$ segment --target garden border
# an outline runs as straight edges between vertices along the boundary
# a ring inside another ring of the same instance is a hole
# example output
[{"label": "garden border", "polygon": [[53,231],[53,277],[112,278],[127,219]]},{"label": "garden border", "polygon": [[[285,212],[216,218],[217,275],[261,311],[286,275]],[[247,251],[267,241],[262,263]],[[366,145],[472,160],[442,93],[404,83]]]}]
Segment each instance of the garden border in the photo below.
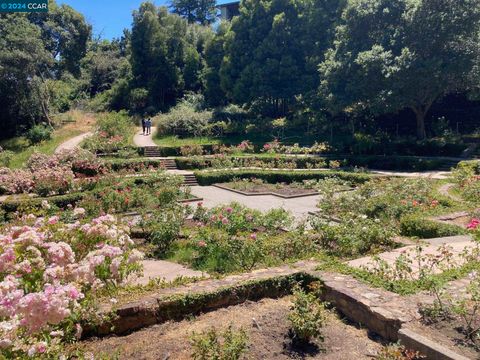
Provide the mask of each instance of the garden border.
[{"label": "garden border", "polygon": [[286,196],[288,195],[283,195],[273,192],[272,192],[250,193],[226,187],[219,184],[214,184],[211,186],[215,187],[242,195],[247,196],[265,196],[269,195],[279,197],[285,199],[290,199],[306,197],[314,196],[320,194],[317,192],[309,193],[296,195]]},{"label": "garden border", "polygon": [[230,276],[222,279],[208,279],[181,287],[160,290],[157,294],[148,296],[141,300],[126,304],[112,313],[108,308],[102,309],[108,320],[96,327],[85,327],[84,338],[93,336],[124,335],[148,326],[172,320],[180,320],[193,315],[243,303],[248,300],[257,301],[266,298],[276,298],[290,294],[294,285],[300,281],[304,287],[317,280],[323,284],[322,300],[328,302],[350,320],[365,327],[388,341],[401,341],[410,349],[421,352],[427,352],[428,358],[446,360],[463,360],[467,358],[430,339],[418,335],[409,329],[408,324],[419,319],[416,304],[406,298],[379,288],[373,288],[347,275],[315,271],[316,262],[299,262],[294,265],[253,271],[246,274]]}]

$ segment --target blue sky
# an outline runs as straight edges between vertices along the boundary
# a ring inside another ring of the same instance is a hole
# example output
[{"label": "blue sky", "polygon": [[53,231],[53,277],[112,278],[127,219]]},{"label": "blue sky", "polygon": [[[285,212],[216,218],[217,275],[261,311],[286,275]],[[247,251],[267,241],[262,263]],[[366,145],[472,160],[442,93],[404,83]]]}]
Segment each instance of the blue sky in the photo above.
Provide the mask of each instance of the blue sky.
[{"label": "blue sky", "polygon": [[[94,35],[100,35],[104,38],[110,39],[121,36],[124,28],[130,28],[132,21],[132,11],[139,8],[139,5],[145,0],[99,0],[95,1],[87,0],[57,0],[59,4],[66,3],[84,15],[89,23],[93,25]],[[152,1],[157,5],[164,5],[168,4],[168,0],[156,0]]]},{"label": "blue sky", "polygon": [[[101,35],[103,38],[110,39],[121,36],[124,28],[130,28],[132,21],[132,14],[133,10],[138,9],[140,5],[144,0],[71,0],[57,0],[58,4],[66,3],[84,15],[89,23],[93,25],[93,30],[95,35]],[[168,4],[170,0],[154,0],[153,2],[159,6]],[[232,0],[221,0],[217,3],[225,3]]]}]

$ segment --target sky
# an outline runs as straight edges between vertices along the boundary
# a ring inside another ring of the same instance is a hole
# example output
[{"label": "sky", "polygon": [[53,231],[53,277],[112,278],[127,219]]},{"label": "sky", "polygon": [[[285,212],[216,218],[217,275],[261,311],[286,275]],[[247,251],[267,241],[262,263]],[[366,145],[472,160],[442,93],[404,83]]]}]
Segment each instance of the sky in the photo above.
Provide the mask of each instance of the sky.
[{"label": "sky", "polygon": [[[132,14],[133,10],[138,9],[143,0],[58,0],[56,2],[60,4],[67,4],[71,6],[76,10],[83,14],[88,22],[93,26],[93,31],[94,35],[99,35],[103,38],[110,39],[122,36],[124,28],[130,28],[132,21]],[[152,0],[157,6],[168,5],[169,0]],[[221,0],[216,3],[225,3],[232,0]]]},{"label": "sky", "polygon": [[[133,10],[138,9],[140,5],[144,0],[98,0],[94,1],[90,0],[58,0],[57,3],[62,4],[67,4],[71,6],[76,10],[83,14],[88,22],[93,26],[94,35],[99,35],[103,38],[110,39],[121,36],[124,28],[130,28],[132,21],[132,14]],[[155,0],[154,3],[159,6],[168,4],[168,0]]]}]

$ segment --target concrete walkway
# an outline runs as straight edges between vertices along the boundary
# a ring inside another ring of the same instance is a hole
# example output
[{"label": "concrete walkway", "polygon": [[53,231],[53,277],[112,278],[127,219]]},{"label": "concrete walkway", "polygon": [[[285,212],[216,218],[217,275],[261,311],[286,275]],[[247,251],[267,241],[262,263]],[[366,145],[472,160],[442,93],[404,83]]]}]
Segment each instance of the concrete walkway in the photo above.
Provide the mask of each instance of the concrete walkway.
[{"label": "concrete walkway", "polygon": [[319,210],[316,205],[320,199],[319,195],[290,199],[284,199],[272,195],[256,196],[246,196],[212,186],[195,186],[191,188],[193,195],[203,199],[203,205],[210,208],[223,205],[233,202],[237,202],[247,207],[265,212],[271,209],[275,209],[282,208],[291,212],[298,221],[304,220],[308,217],[308,213]]},{"label": "concrete walkway", "polygon": [[179,277],[186,277],[197,278],[208,277],[208,275],[202,272],[193,270],[185,267],[179,264],[171,262],[159,260],[143,260],[142,264],[144,268],[143,272],[143,276],[131,280],[132,284],[143,285],[147,285],[150,279],[163,279],[169,282],[174,280]]},{"label": "concrete walkway", "polygon": [[84,140],[89,137],[93,135],[93,133],[91,132],[87,132],[70,139],[61,144],[56,148],[55,153],[58,153],[65,150],[72,150],[78,147],[82,142]]},{"label": "concrete walkway", "polygon": [[147,135],[143,135],[142,128],[138,128],[135,134],[133,139],[134,143],[137,147],[157,146],[153,140],[152,135],[153,134]]},{"label": "concrete walkway", "polygon": [[[442,253],[446,246],[451,253],[450,262],[447,264],[439,264],[439,266],[445,265],[452,266],[461,266],[466,260],[461,256],[466,250],[471,252],[471,250],[478,247],[478,243],[469,236],[456,236],[430,239],[422,240],[422,246],[421,259],[417,259],[416,245],[408,246],[383,253],[377,255],[377,257],[384,261],[390,266],[394,265],[396,260],[402,255],[406,256],[414,275],[423,267],[432,263],[436,257],[443,258]],[[347,262],[349,266],[371,270],[377,267],[373,256],[369,256]],[[442,270],[436,265],[433,270],[438,273]]]},{"label": "concrete walkway", "polygon": [[368,170],[367,172],[384,176],[406,177],[407,178],[416,178],[439,179],[446,179],[451,176],[451,172],[445,171],[435,171],[413,172],[402,172],[388,171],[372,170]]}]

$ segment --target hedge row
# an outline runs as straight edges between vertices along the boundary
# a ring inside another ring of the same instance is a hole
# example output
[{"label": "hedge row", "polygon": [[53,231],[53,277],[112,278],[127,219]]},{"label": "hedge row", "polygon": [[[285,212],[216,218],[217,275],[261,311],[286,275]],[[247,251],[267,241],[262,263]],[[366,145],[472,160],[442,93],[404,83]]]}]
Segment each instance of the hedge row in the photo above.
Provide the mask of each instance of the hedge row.
[{"label": "hedge row", "polygon": [[443,223],[415,216],[408,216],[401,219],[400,227],[401,235],[405,236],[416,237],[424,239],[453,236],[467,234],[466,230],[459,226],[451,224]]},{"label": "hedge row", "polygon": [[113,159],[105,160],[106,165],[113,171],[120,171],[126,169],[134,169],[139,170],[150,167],[159,168],[162,166],[163,160],[159,159],[139,158],[133,158],[131,159]]},{"label": "hedge row", "polygon": [[[294,162],[297,169],[307,169],[309,164],[314,166],[320,162],[324,162],[326,167],[332,161],[336,161],[340,162],[341,166],[360,167],[364,167],[381,170],[405,170],[416,171],[437,170],[450,163],[449,161],[438,159],[429,159],[413,157],[393,156],[346,156],[342,158],[334,156],[322,157],[297,157],[280,155],[276,157],[260,157],[256,156],[246,157],[238,157],[232,156],[226,158],[233,162],[237,162],[242,159],[248,159],[252,161],[257,161],[266,164],[276,163],[280,161]],[[204,169],[213,167],[212,163],[216,160],[211,158],[198,156],[189,158],[177,158],[176,162],[179,169],[189,170],[194,169]]]},{"label": "hedge row", "polygon": [[364,183],[372,178],[368,175],[349,172],[335,171],[313,171],[265,170],[231,170],[227,171],[213,171],[209,172],[203,171],[195,173],[198,183],[203,186],[219,183],[229,182],[236,178],[244,179],[245,178],[257,178],[269,183],[276,183],[283,182],[285,183],[300,182],[304,180],[319,180],[327,178],[335,177],[357,184]]},{"label": "hedge row", "polygon": [[63,208],[70,204],[74,205],[77,202],[83,199],[86,193],[78,192],[64,195],[60,195],[47,197],[43,197],[23,199],[8,199],[1,203],[1,209],[7,213],[16,212],[20,207],[27,208],[37,208],[41,206],[43,200],[47,200],[49,203],[61,208]]}]

